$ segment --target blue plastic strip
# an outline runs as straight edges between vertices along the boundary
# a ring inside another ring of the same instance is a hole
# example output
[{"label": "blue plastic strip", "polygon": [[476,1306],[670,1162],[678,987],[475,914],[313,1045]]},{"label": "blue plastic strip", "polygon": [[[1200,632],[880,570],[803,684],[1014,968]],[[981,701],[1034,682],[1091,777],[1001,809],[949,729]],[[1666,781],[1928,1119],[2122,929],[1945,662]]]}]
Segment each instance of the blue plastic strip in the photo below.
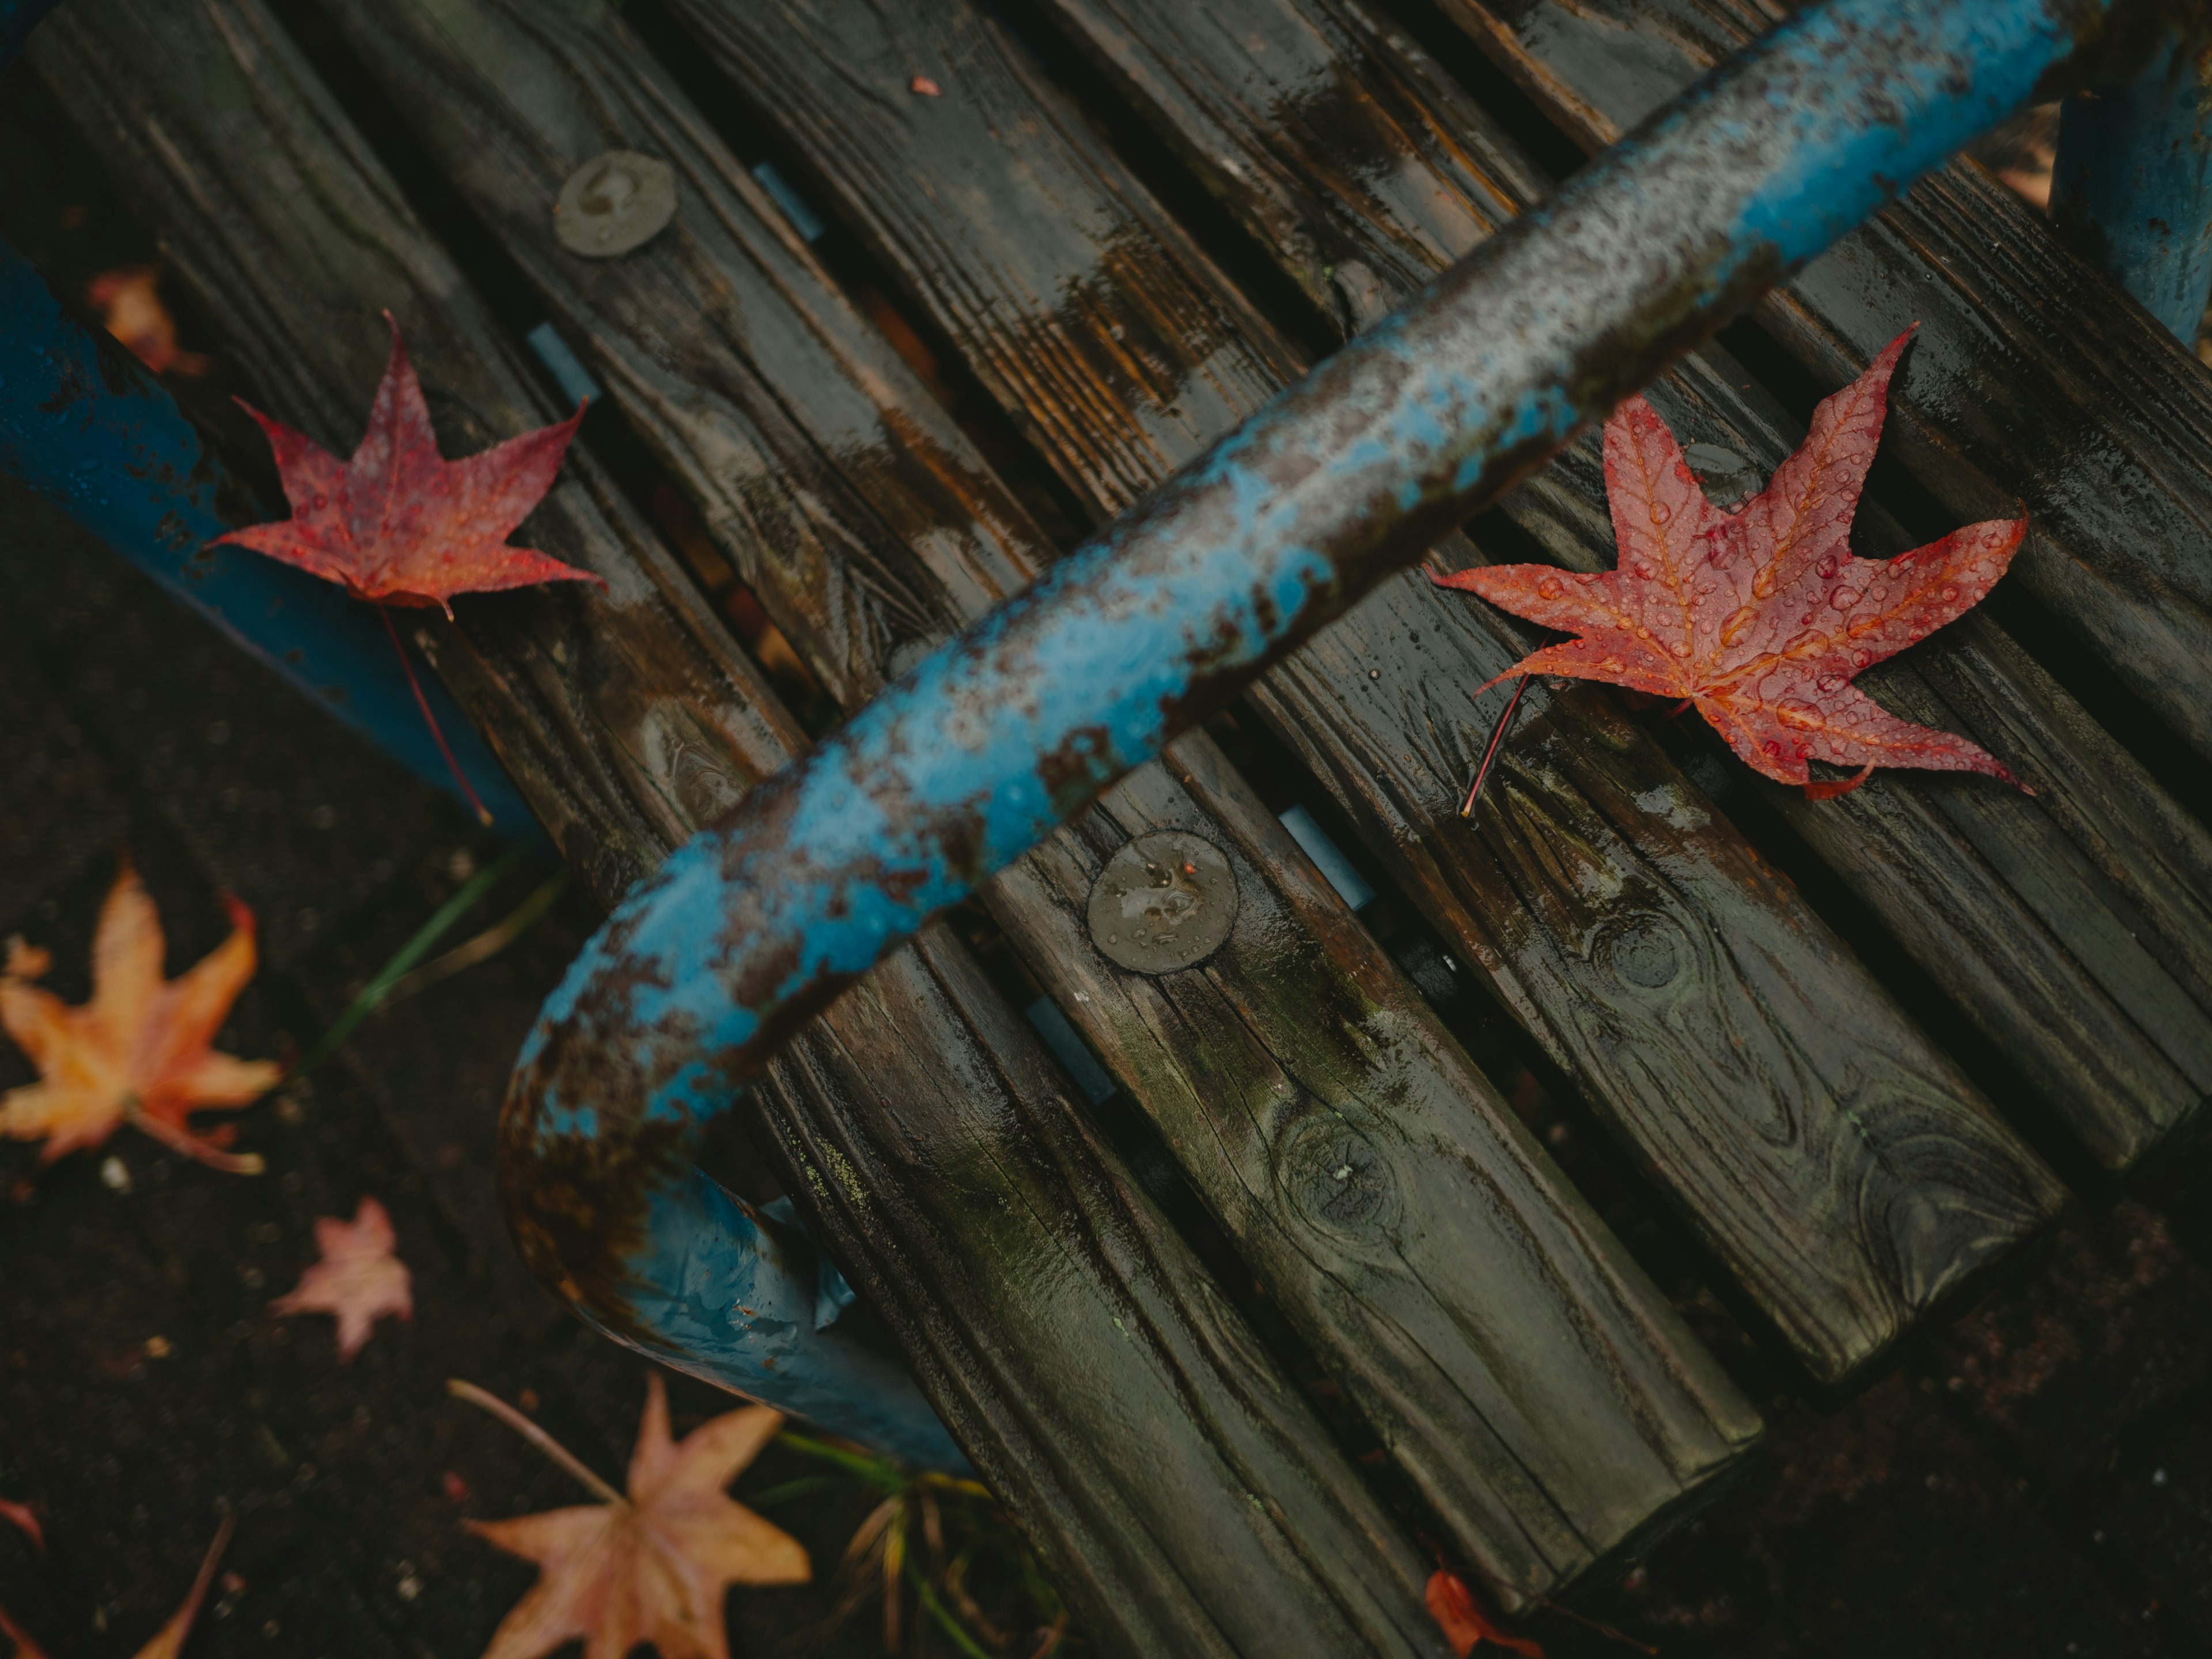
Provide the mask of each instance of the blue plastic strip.
[{"label": "blue plastic strip", "polygon": [[1025,1018],[1091,1105],[1100,1105],[1116,1093],[1117,1085],[1058,1006],[1048,997],[1038,997],[1024,1010]]},{"label": "blue plastic strip", "polygon": [[557,386],[566,401],[588,404],[599,402],[605,395],[602,388],[549,321],[541,324],[526,336],[526,341]]},{"label": "blue plastic strip", "polygon": [[802,197],[774,165],[764,161],[751,168],[752,175],[775,204],[805,241],[811,244],[821,239],[828,228]]},{"label": "blue plastic strip", "polygon": [[2172,36],[2145,70],[2129,83],[2091,88],[2064,100],[2051,184],[2051,216],[2081,249],[2185,343],[2194,343],[2212,286],[2212,43],[2190,49]]},{"label": "blue plastic strip", "polygon": [[1295,805],[1278,816],[1286,830],[1350,908],[1357,912],[1375,898],[1374,890],[1359,874],[1337,845],[1304,806]]},{"label": "blue plastic strip", "polygon": [[[252,492],[225,472],[160,384],[117,345],[100,341],[67,318],[34,267],[0,242],[0,470],[40,491],[326,709],[425,779],[450,792],[455,787],[377,618],[336,586],[241,549],[208,547],[209,539],[262,516]],[[498,763],[433,674],[417,674],[457,758],[503,835],[538,840],[544,833]]]},{"label": "blue plastic strip", "polygon": [[[1021,595],[977,622],[639,884],[550,999],[521,1057],[501,1121],[503,1194],[535,1273],[601,1328],[730,1371],[748,1362],[730,1345],[701,1347],[653,1313],[673,1262],[720,1260],[743,1246],[695,1206],[680,1215],[683,1157],[791,1030],[882,957],[1408,561],[1451,523],[1499,494],[1768,289],[2020,104],[2103,10],[2080,0],[1832,0],[1802,11],[1577,173],[1551,202],[1506,226],[1413,303],[1355,340]],[[846,1400],[848,1418],[879,1403]]]}]

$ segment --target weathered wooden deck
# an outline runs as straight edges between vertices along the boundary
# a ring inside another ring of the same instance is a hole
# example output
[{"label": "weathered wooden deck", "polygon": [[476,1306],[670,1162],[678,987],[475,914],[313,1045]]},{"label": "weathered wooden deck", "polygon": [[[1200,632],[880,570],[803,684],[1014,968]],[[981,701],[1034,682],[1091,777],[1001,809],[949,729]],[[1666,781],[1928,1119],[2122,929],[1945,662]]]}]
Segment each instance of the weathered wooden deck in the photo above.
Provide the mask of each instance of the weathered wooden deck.
[{"label": "weathered wooden deck", "polygon": [[[2212,838],[2204,829],[2212,380],[1963,162],[1652,389],[1669,422],[1762,477],[1797,440],[1805,410],[1907,320],[1923,322],[1859,539],[1873,553],[2026,500],[2036,528],[2003,599],[1868,680],[1900,713],[1974,735],[2035,785],[2032,801],[1972,779],[1893,775],[1817,805],[1762,787],[1703,734],[1638,720],[1589,688],[1537,691],[1474,822],[1455,810],[1501,693],[1468,696],[1526,649],[1516,627],[1411,577],[1393,582],[1269,677],[1233,720],[1187,738],[994,884],[980,914],[901,954],[793,1045],[759,1096],[758,1134],[787,1177],[836,1166],[811,1200],[841,1261],[902,1338],[945,1419],[1031,1530],[1104,1648],[1151,1653],[1432,1652],[1419,1589],[1440,1547],[1510,1610],[1605,1583],[1754,1467],[1764,1428],[1745,1379],[1796,1373],[1838,1401],[1895,1364],[1902,1342],[2043,1230],[2076,1188],[2158,1173],[2196,1131],[2212,1061]],[[1030,580],[1074,529],[1131,503],[1303,369],[1541,194],[1560,149],[1507,75],[1581,143],[1602,144],[1746,24],[1694,0],[1627,0],[1600,55],[1565,7],[1306,0],[1033,0],[1000,13],[963,0],[679,0],[638,12],[480,0],[72,0],[36,37],[31,60],[118,179],[261,404],[343,451],[398,318],[449,450],[471,450],[556,411],[520,335],[547,316],[609,392],[530,538],[609,581],[426,617],[416,635],[602,906],[807,741],[801,720],[855,708],[922,648]],[[1163,971],[1117,961],[1086,921],[1091,886],[1118,852],[1163,831],[1200,836],[1226,860],[1236,921],[1206,962]],[[1588,569],[1613,556],[1592,441],[1436,550],[1444,566],[1541,554]],[[634,252],[587,260],[562,246],[550,206],[576,168],[608,150],[644,151],[675,169],[675,220]],[[1277,818],[1292,803],[1332,823],[1382,898],[1363,921]],[[1565,1170],[1523,1120],[1546,1081],[1613,1146]],[[1022,1009],[1054,1004],[1116,1090],[1087,1105]],[[756,174],[774,166],[835,226],[812,243]],[[781,652],[750,656],[727,617],[766,615]],[[1708,1282],[1699,1338],[1675,1305],[1683,1264]],[[1292,1381],[1311,1366],[1350,1410],[1322,1413]]]}]

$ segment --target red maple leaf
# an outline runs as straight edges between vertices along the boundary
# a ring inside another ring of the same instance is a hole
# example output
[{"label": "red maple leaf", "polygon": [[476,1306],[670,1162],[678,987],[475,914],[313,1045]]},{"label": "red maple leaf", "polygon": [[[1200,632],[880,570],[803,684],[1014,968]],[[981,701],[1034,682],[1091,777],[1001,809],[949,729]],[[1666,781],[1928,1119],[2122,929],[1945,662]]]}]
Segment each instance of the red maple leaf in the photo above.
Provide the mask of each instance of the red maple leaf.
[{"label": "red maple leaf", "polygon": [[[1763,775],[1822,799],[1856,787],[1876,765],[1975,771],[2018,784],[2001,763],[1971,741],[1895,718],[1850,684],[1854,676],[1965,613],[2003,575],[2025,533],[2026,520],[1981,522],[1885,562],[1856,558],[1848,547],[1850,523],[1881,435],[1889,381],[1911,331],[1893,340],[1856,381],[1820,404],[1805,442],[1777,471],[1763,492],[1733,514],[1709,503],[1664,422],[1642,397],[1627,398],[1604,427],[1604,468],[1620,557],[1614,571],[1579,574],[1540,563],[1492,567],[1431,577],[1440,585],[1477,593],[1516,615],[1577,637],[1539,649],[1498,678],[1537,674],[1585,678],[1694,704],[1741,757]],[[1813,783],[1810,759],[1862,769],[1848,783]]]},{"label": "red maple leaf", "polygon": [[293,517],[240,529],[213,540],[246,547],[340,584],[358,598],[384,604],[445,608],[454,593],[509,589],[553,580],[605,580],[531,549],[508,546],[504,540],[548,492],[584,413],[583,404],[564,422],[526,433],[463,460],[447,463],[440,454],[420,385],[388,313],[393,346],[362,442],[349,460],[341,463],[303,434],[241,404],[268,434]]}]

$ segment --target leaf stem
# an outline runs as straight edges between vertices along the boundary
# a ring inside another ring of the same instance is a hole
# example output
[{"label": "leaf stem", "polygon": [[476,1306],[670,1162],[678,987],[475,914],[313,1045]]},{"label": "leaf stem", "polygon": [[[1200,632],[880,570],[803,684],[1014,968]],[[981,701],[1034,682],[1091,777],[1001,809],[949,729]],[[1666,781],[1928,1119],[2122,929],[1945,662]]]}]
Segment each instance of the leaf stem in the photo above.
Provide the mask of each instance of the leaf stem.
[{"label": "leaf stem", "polygon": [[629,1500],[523,1413],[489,1392],[463,1379],[449,1378],[447,1385],[449,1395],[484,1409],[516,1431],[605,1503],[628,1507]]},{"label": "leaf stem", "polygon": [[574,872],[563,868],[545,880],[502,920],[452,950],[392,981],[384,1000],[386,1006],[395,1005],[441,981],[493,957],[523,934],[550,908],[571,883]]},{"label": "leaf stem", "polygon": [[527,849],[517,844],[509,848],[448,899],[375,975],[289,1074],[292,1079],[303,1076],[329,1058],[369,1013],[376,1010],[439,940],[502,878],[525,858]]},{"label": "leaf stem", "polygon": [[905,1564],[905,1576],[914,1586],[923,1606],[969,1659],[995,1659],[994,1656],[978,1644],[971,1635],[945,1606],[912,1559],[908,1558]]},{"label": "leaf stem", "polygon": [[1531,677],[1524,675],[1517,680],[1511,696],[1495,725],[1459,814],[1463,818],[1471,817],[1500,749],[1516,719]]},{"label": "leaf stem", "polygon": [[422,714],[462,794],[483,826],[491,827],[494,818],[481,801],[452,751],[432,711],[385,604],[372,602],[382,620]]},{"label": "leaf stem", "polygon": [[907,1476],[890,1460],[785,1429],[776,1435],[777,1443],[789,1449],[837,1465],[887,1491],[902,1491],[909,1482]]}]

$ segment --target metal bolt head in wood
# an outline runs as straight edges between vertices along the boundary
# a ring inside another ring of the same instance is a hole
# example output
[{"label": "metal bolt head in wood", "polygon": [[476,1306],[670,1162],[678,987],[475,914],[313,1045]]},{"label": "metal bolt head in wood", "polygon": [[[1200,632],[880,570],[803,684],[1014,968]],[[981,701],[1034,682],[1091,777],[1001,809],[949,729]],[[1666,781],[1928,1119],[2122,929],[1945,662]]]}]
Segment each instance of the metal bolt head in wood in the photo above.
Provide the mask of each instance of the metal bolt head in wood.
[{"label": "metal bolt head in wood", "polygon": [[1237,883],[1224,854],[1205,838],[1182,831],[1164,831],[1141,836],[1124,846],[1107,863],[1092,886],[1086,912],[1092,941],[1107,957],[1126,969],[1152,975],[1193,967],[1227,939],[1237,911]]},{"label": "metal bolt head in wood", "polygon": [[674,170],[665,161],[633,151],[616,150],[603,154],[575,170],[562,186],[554,210],[556,235],[569,251],[586,257],[610,258],[627,253],[647,242],[669,224],[677,208]]}]

